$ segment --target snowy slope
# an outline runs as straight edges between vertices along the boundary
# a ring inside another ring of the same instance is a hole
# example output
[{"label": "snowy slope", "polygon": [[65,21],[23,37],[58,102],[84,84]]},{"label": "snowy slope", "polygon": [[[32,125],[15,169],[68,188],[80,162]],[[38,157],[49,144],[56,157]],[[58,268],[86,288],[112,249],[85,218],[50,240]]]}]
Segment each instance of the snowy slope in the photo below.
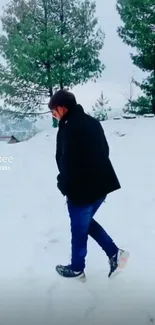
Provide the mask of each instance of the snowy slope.
[{"label": "snowy slope", "polygon": [[23,119],[20,121],[18,121],[11,119],[9,115],[5,114],[4,114],[0,116],[0,136],[14,136],[20,141],[24,141],[22,140],[28,139],[32,137],[39,132],[39,129],[35,128],[37,127],[27,119]]},{"label": "snowy slope", "polygon": [[[155,174],[154,170],[155,158],[155,120],[137,119],[132,121],[108,121],[103,124],[111,149],[111,158],[122,185],[122,190],[109,196],[106,202],[97,213],[96,217],[114,239],[119,246],[128,249],[131,254],[128,266],[119,276],[112,281],[108,280],[107,276],[109,269],[107,258],[98,246],[90,238],[88,244],[87,269],[87,282],[83,284],[77,280],[63,279],[56,274],[54,266],[58,263],[68,263],[70,256],[70,241],[69,220],[64,199],[56,188],[56,182],[57,168],[55,162],[55,142],[56,130],[52,129],[36,136],[27,142],[9,145],[0,142],[0,156],[8,159],[6,163],[0,162],[0,185],[1,211],[0,234],[1,243],[0,248],[0,324],[7,325],[42,325],[50,324],[55,325],[63,324],[98,325],[126,325],[146,325],[155,322],[155,260],[154,256],[155,234]],[[8,167],[3,171],[2,165]],[[11,163],[8,158],[12,157]]]}]

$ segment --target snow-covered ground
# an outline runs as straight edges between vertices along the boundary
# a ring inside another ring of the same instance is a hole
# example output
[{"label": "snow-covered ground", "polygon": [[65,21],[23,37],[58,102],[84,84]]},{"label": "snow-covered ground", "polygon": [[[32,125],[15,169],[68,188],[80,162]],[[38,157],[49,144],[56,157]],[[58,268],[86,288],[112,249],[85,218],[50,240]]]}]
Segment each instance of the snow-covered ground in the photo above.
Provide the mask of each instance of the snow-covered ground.
[{"label": "snow-covered ground", "polygon": [[[6,157],[8,162],[0,162],[0,199],[1,204],[0,241],[0,324],[5,325],[57,325],[61,324],[72,325],[76,324],[85,325],[132,325],[143,325],[155,323],[155,258],[154,254],[155,240],[155,159],[155,119],[138,119],[134,120],[107,121],[103,124],[111,150],[111,159],[121,182],[122,189],[108,197],[106,202],[97,213],[96,217],[114,239],[119,246],[129,250],[131,255],[128,266],[114,281],[107,278],[109,267],[107,258],[93,240],[89,239],[88,245],[87,268],[87,282],[82,284],[79,280],[64,279],[55,273],[55,265],[59,263],[68,263],[70,256],[70,238],[69,219],[64,199],[56,188],[56,182],[57,168],[55,162],[55,142],[56,130],[52,129],[36,136],[27,142],[10,145],[0,142],[0,153],[1,161]],[[2,170],[5,165],[7,170]],[[10,163],[9,157],[13,157]]]}]

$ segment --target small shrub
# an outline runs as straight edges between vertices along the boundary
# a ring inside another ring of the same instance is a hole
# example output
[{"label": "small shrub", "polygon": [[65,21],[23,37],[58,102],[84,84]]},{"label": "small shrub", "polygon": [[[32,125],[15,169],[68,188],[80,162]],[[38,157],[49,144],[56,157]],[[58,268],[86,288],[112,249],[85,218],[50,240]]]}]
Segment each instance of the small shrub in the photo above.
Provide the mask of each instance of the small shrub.
[{"label": "small shrub", "polygon": [[109,102],[110,101],[106,99],[108,98],[104,98],[103,92],[101,92],[101,96],[100,97],[95,104],[95,106],[93,106],[92,110],[92,114],[89,115],[91,115],[99,121],[103,121],[108,119],[108,112],[111,111],[111,108],[107,106]]}]

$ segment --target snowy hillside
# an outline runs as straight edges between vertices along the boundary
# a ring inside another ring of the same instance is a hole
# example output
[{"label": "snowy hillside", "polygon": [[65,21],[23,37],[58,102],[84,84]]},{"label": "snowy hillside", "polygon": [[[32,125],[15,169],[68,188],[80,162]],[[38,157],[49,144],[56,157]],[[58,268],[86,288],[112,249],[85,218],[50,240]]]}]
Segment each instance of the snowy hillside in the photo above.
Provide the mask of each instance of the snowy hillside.
[{"label": "snowy hillside", "polygon": [[[7,325],[46,325],[50,324],[55,325],[65,324],[70,325],[147,325],[155,322],[155,260],[154,256],[155,238],[155,148],[154,144],[155,134],[155,119],[137,119],[130,121],[123,120],[117,121],[108,121],[103,124],[111,150],[111,159],[121,182],[122,189],[116,193],[109,195],[106,202],[97,213],[96,217],[114,239],[119,246],[129,250],[131,255],[128,266],[115,280],[108,280],[109,267],[107,258],[93,240],[89,239],[88,245],[87,268],[87,283],[82,283],[74,279],[63,279],[56,274],[54,266],[58,263],[68,263],[70,256],[70,237],[69,220],[64,199],[56,188],[56,182],[57,168],[55,162],[55,142],[56,130],[52,129],[36,136],[27,142],[9,145],[0,142],[0,182],[1,211],[0,234],[0,324]],[[2,157],[7,157],[7,162],[2,162]]]},{"label": "snowy hillside", "polygon": [[17,121],[14,120],[10,118],[10,116],[6,114],[4,116],[4,114],[0,116],[0,137],[3,136],[15,136],[19,141],[23,141],[30,138],[34,135],[39,131],[34,124],[29,121],[28,119],[24,119]]}]

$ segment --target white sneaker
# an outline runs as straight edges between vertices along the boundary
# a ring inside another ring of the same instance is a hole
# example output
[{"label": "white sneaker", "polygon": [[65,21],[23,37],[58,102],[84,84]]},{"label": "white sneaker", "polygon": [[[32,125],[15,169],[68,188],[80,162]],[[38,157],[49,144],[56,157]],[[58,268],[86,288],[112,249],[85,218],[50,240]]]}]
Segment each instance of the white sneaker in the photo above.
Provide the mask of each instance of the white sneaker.
[{"label": "white sneaker", "polygon": [[126,265],[128,261],[129,257],[129,252],[121,249],[119,249],[117,254],[114,255],[109,261],[110,267],[110,271],[108,277],[111,278],[114,276],[116,276]]}]

